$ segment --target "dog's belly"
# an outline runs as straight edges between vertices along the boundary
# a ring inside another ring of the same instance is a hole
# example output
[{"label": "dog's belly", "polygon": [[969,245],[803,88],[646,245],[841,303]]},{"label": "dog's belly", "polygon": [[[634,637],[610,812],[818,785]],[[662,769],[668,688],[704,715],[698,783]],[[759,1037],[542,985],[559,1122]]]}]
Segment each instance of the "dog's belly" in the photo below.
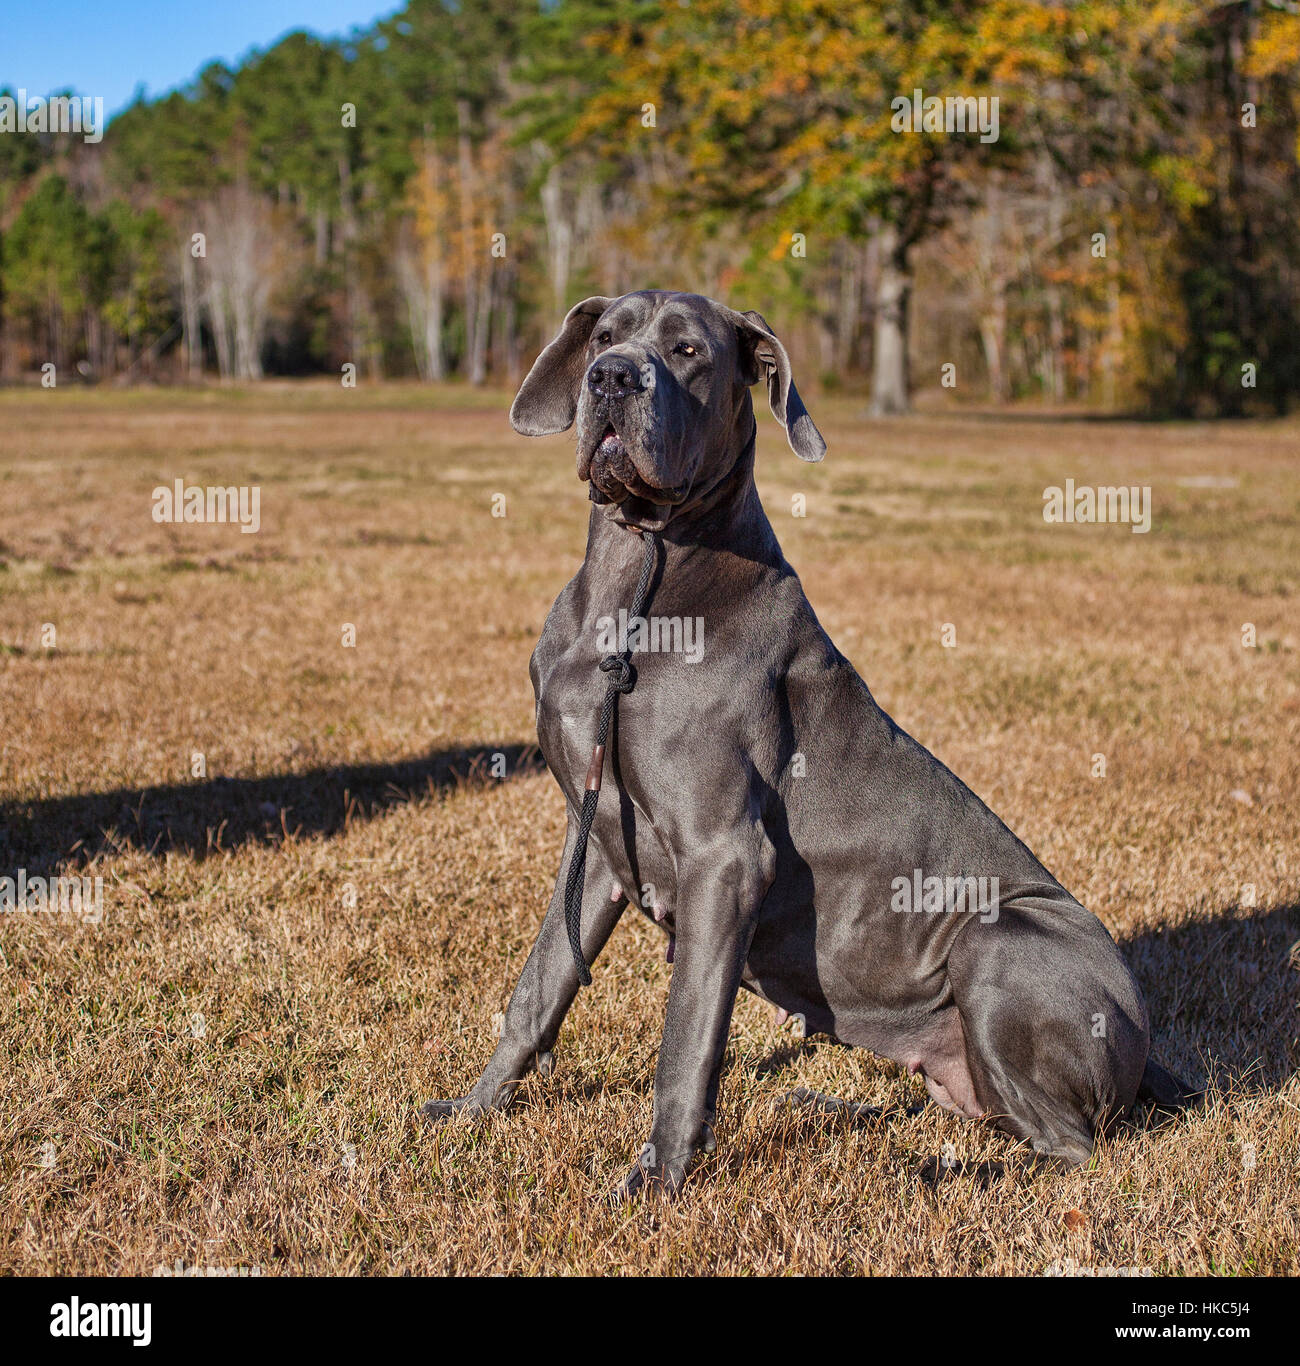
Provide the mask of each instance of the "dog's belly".
[{"label": "dog's belly", "polygon": [[932,1098],[943,1107],[972,1119],[983,1113],[967,1061],[962,1021],[953,1000],[946,972],[947,937],[935,936],[913,956],[900,955],[878,940],[876,954],[865,944],[818,944],[815,959],[798,949],[801,936],[783,931],[778,919],[756,935],[744,976],[745,986],[800,1020],[804,1034],[829,1034],[841,1043],[864,1048],[922,1077]]},{"label": "dog's belly", "polygon": [[677,880],[674,860],[644,819],[637,819],[637,814],[624,794],[620,793],[620,818],[609,817],[593,828],[593,839],[600,849],[602,865],[609,870],[611,887],[620,889],[627,895],[631,905],[652,918],[669,934],[675,933],[677,912]]}]

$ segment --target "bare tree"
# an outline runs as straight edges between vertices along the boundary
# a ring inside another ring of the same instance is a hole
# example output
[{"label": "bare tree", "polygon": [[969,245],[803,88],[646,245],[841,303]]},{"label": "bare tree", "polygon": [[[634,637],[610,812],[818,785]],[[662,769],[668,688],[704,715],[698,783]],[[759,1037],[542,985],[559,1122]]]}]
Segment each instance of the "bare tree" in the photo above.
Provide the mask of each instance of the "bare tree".
[{"label": "bare tree", "polygon": [[192,235],[187,224],[181,230],[178,256],[181,285],[183,346],[186,362],[186,377],[193,382],[202,376],[201,305],[197,263],[193,253]]},{"label": "bare tree", "polygon": [[401,229],[395,261],[399,284],[406,304],[409,329],[418,372],[423,380],[436,382],[445,379],[446,371],[442,342],[444,291],[442,261],[436,237],[429,243],[419,243],[410,224],[406,222]]},{"label": "bare tree", "polygon": [[223,188],[202,210],[206,243],[207,284],[204,299],[217,350],[222,377],[254,380],[262,377],[261,352],[278,264],[271,207],[242,181]]}]

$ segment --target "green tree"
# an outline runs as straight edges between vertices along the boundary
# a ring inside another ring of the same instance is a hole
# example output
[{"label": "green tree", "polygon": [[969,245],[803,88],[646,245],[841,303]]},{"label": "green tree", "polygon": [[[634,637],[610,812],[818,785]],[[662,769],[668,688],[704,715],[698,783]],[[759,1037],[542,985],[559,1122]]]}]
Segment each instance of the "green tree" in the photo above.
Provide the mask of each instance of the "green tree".
[{"label": "green tree", "polygon": [[62,175],[47,174],[23,203],[7,236],[4,269],[4,293],[14,314],[25,318],[44,355],[62,371],[83,346],[82,321],[92,301],[92,281],[102,265],[102,242],[91,217]]}]

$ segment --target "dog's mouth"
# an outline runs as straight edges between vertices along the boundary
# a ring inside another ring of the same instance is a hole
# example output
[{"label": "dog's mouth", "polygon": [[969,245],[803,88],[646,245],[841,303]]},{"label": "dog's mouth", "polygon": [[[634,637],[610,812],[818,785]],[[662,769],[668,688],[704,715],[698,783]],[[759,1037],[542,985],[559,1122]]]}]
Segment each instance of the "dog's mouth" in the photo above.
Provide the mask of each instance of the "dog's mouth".
[{"label": "dog's mouth", "polygon": [[615,429],[612,423],[607,423],[593,453],[593,459],[600,458],[607,461],[621,459],[627,456],[626,448],[622,439]]},{"label": "dog's mouth", "polygon": [[591,482],[594,501],[615,505],[608,515],[618,524],[639,529],[661,530],[671,517],[673,508],[685,500],[689,486],[663,488],[649,483],[638,469],[622,437],[611,423],[607,422],[590,455],[578,473]]}]

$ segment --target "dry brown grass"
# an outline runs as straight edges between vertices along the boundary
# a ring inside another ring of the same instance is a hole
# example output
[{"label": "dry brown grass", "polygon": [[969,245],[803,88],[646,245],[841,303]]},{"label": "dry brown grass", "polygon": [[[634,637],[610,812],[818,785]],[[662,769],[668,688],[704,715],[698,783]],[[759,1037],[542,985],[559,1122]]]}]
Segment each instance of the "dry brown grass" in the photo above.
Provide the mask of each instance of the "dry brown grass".
[{"label": "dry brown grass", "polygon": [[[892,714],[982,794],[1123,942],[1148,993],[1163,1059],[1212,1089],[1205,1110],[1161,1125],[1141,1116],[1073,1175],[923,1184],[919,1169],[947,1145],[974,1162],[1007,1154],[1009,1141],[929,1109],[858,1132],[772,1111],[773,1098],[797,1082],[871,1101],[919,1100],[918,1083],[869,1055],[791,1039],[752,998],[739,1001],[719,1120],[720,1146],[673,1209],[599,1203],[644,1139],[668,974],[658,933],[627,917],[561,1036],[554,1079],[530,1081],[512,1113],[423,1135],[414,1114],[426,1097],[462,1093],[476,1076],[551,889],[564,820],[555,784],[525,761],[533,730],[527,659],[550,602],[580,561],[587,506],[564,439],[531,444],[508,431],[502,394],[270,385],[257,393],[0,394],[0,872],[81,867],[105,879],[104,921],[12,913],[1,921],[0,1270],[148,1273],[160,1265],[263,1268],[267,1273],[442,1271],[1039,1273],[1056,1263],[1229,1273],[1295,1272],[1300,1241],[1295,949],[1300,935],[1297,425],[1157,426],[942,416],[870,424],[847,399],[814,404],[832,451],[823,467],[800,466],[764,420],[759,473],[770,514],[822,620]],[[1069,475],[1081,483],[1150,483],[1155,529],[1045,527],[1040,494]],[[152,523],[151,488],[173,480],[262,486],[262,532]],[[507,753],[509,780],[462,779],[466,750]],[[207,780],[189,778],[191,752],[206,754]],[[789,516],[794,492],[809,494],[809,516]],[[1260,648],[1242,648],[1242,622],[1255,623]],[[943,622],[956,625],[958,648],[940,648]],[[508,495],[508,516],[490,516],[492,493]],[[357,648],[341,648],[342,623],[357,625]]]}]

